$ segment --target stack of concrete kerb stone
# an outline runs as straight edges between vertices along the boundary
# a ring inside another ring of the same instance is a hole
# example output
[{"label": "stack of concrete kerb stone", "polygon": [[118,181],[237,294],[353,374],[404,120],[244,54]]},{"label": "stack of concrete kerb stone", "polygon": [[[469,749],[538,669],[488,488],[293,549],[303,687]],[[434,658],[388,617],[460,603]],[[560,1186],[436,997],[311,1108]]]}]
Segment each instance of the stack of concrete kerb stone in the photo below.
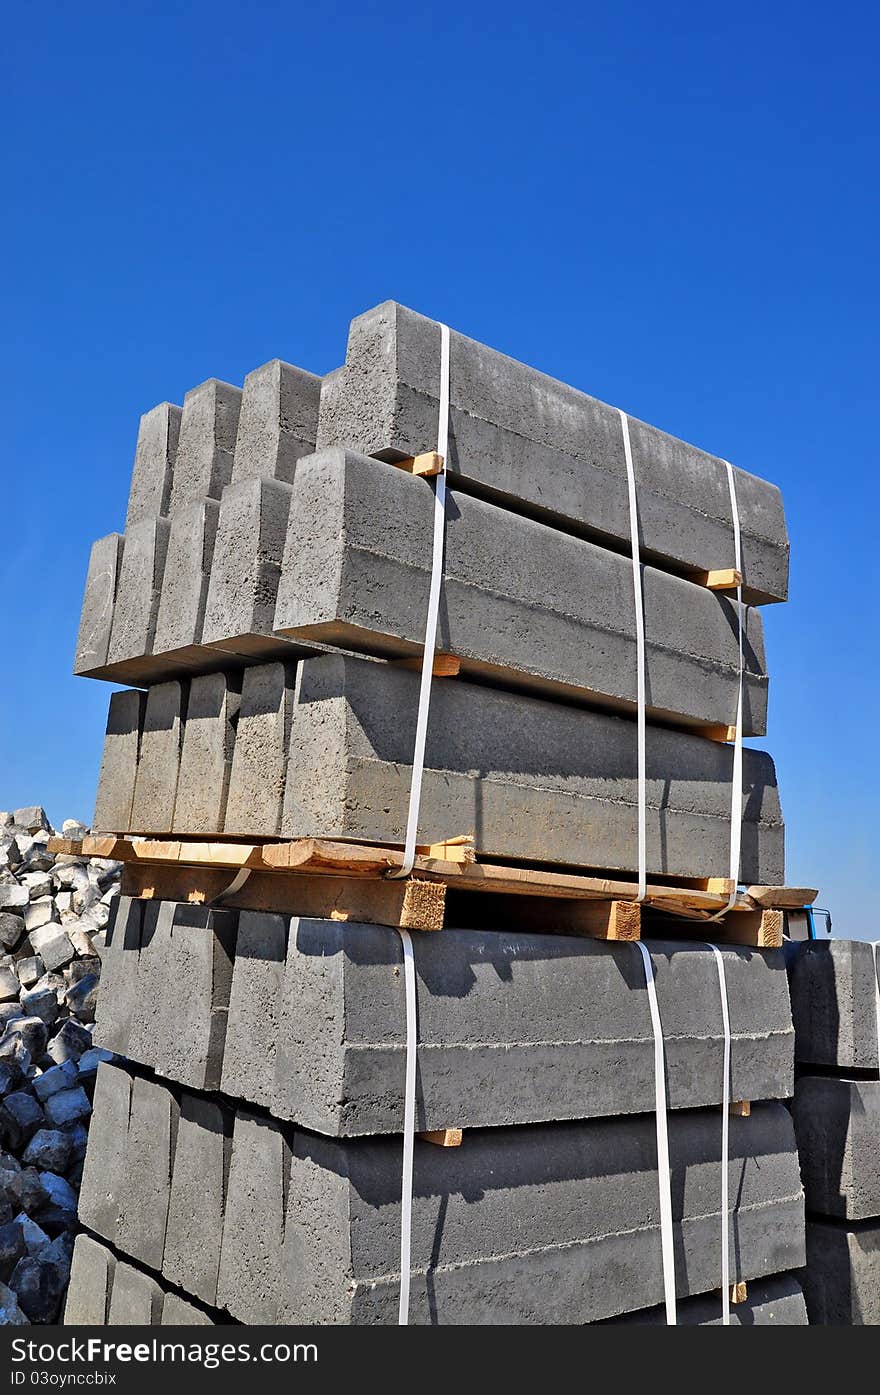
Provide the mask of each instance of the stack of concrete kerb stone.
[{"label": "stack of concrete kerb stone", "polygon": [[[242,391],[213,381],[142,419],[126,529],[92,548],[76,671],[133,686],[112,696],[94,822],[137,854],[138,838],[325,839],[391,847],[404,842],[431,565],[431,453],[436,443],[441,327],[393,304],[353,321],[345,366],[321,380],[277,361],[247,376]],[[160,877],[127,883],[108,942],[97,1039],[130,1063],[101,1066],[84,1181],[68,1321],[181,1321],[187,1303],[192,1321],[385,1323],[398,1321],[406,1032],[404,946],[397,929],[327,903],[268,904],[244,868],[230,894],[162,893]],[[563,901],[480,896],[457,902],[441,934],[413,934],[418,1006],[410,1319],[414,1322],[598,1322],[634,1314],[650,1322],[664,1298],[652,1019],[640,947],[575,936]],[[420,847],[469,834],[471,857],[518,867],[600,870],[632,880],[637,858],[636,634],[626,470],[620,413],[458,335],[452,335],[446,555],[418,837]],[[628,424],[638,491],[646,640],[648,874],[668,886],[727,876],[739,659],[737,598],[712,583],[734,565],[734,531],[725,463],[633,420]],[[731,1028],[729,1255],[735,1322],[805,1322],[803,1298],[791,1273],[803,1264],[803,1203],[791,1120],[792,1030],[782,953],[723,945]],[[665,1043],[676,1280],[682,1323],[721,1320],[723,1032],[718,963],[702,940],[733,938],[727,924],[666,917],[651,952]],[[778,490],[735,471],[742,544],[745,735],[765,733],[767,675],[759,603],[786,598],[788,546]],[[784,883],[783,824],[770,756],[744,751],[741,882],[769,889]]]},{"label": "stack of concrete kerb stone", "polygon": [[791,994],[796,1032],[797,1080],[794,1115],[807,1207],[807,1266],[803,1280],[811,1323],[830,1325],[880,1325],[880,984],[877,952],[872,944],[848,940],[831,940],[789,946]]}]

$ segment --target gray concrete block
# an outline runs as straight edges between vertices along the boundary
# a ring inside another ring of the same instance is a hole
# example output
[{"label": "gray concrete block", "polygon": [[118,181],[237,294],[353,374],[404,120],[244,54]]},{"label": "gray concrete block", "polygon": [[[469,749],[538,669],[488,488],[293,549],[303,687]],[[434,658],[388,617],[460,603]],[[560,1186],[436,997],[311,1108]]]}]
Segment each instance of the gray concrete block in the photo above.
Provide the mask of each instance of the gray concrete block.
[{"label": "gray concrete block", "polygon": [[[173,923],[178,909],[177,903],[154,900],[143,901],[138,954],[136,960],[136,976],[126,990],[131,993],[127,1042],[124,1054],[135,1061],[154,1070],[167,1032],[173,1030],[173,1016],[180,987],[170,980],[171,944]],[[95,1036],[98,1043],[105,1046],[111,1045],[100,1032]]]},{"label": "gray concrete block", "polygon": [[96,832],[126,832],[131,826],[132,808],[136,784],[141,737],[146,711],[147,695],[142,691],[130,689],[111,694],[92,826]]},{"label": "gray concrete block", "polygon": [[184,399],[169,507],[172,516],[208,498],[218,500],[231,477],[242,395],[241,389],[216,379],[210,379],[187,392]]},{"label": "gray concrete block", "polygon": [[74,661],[74,673],[78,675],[87,674],[106,665],[108,656],[117,584],[122,557],[123,537],[117,533],[112,533],[92,543],[86,580]]},{"label": "gray concrete block", "polygon": [[[88,1234],[79,1234],[75,1242],[64,1320],[64,1326],[143,1325],[213,1325],[213,1318],[200,1308],[167,1289],[164,1284],[130,1264],[117,1260],[111,1251]],[[118,1271],[120,1277],[118,1285],[114,1282]]]},{"label": "gray concrete block", "polygon": [[[633,869],[637,856],[636,731],[631,720],[453,680],[433,684],[418,841],[431,844],[453,834],[474,833],[477,854],[615,869]],[[295,755],[289,766],[281,828],[283,836],[321,836],[402,843],[405,831],[418,700],[419,674],[393,666],[339,655],[304,660],[298,667],[290,746]],[[729,864],[729,826],[733,747],[696,736],[651,725],[647,741],[647,871],[686,877],[726,876]],[[784,834],[773,763],[767,754],[747,748],[743,753],[744,813],[740,880],[771,885],[784,883]]]},{"label": "gray concrete block", "polygon": [[806,1268],[801,1273],[810,1325],[880,1325],[880,1224],[847,1226],[838,1222],[812,1219],[806,1225]]},{"label": "gray concrete block", "polygon": [[143,415],[140,420],[126,519],[126,530],[147,520],[167,514],[171,494],[175,460],[181,423],[181,408],[166,402],[159,405]]},{"label": "gray concrete block", "polygon": [[225,832],[272,835],[279,832],[291,736],[295,676],[292,667],[281,663],[272,663],[248,668],[243,676],[234,752],[226,807]]},{"label": "gray concrete block", "polygon": [[126,1149],[132,1098],[131,1079],[128,1072],[102,1061],[97,1074],[90,1127],[78,1205],[78,1215],[81,1222],[98,1235],[115,1244],[118,1240],[120,1215],[131,1180],[126,1173]]},{"label": "gray concrete block", "polygon": [[173,680],[152,686],[148,691],[140,744],[129,832],[170,832],[172,828],[188,689],[186,684]]},{"label": "gray concrete block", "polygon": [[[783,1275],[748,1285],[746,1301],[730,1305],[730,1326],[774,1326],[809,1325],[803,1290],[795,1275]],[[721,1302],[717,1293],[683,1301],[677,1308],[677,1326],[722,1325]],[[665,1307],[660,1306],[610,1319],[608,1324],[666,1325]]]},{"label": "gray concrete block", "polygon": [[254,370],[245,377],[232,477],[232,482],[263,477],[292,484],[298,460],[315,449],[322,379],[276,358]]},{"label": "gray concrete block", "polygon": [[240,911],[220,1087],[226,1096],[247,1101],[271,1111],[275,1098],[276,1054],[280,1045],[282,989],[284,983],[288,933],[288,917],[249,911]]},{"label": "gray concrete block", "polygon": [[172,518],[161,593],[158,599],[157,616],[152,650],[155,665],[175,663],[191,667],[205,661],[204,647],[200,643],[220,508],[216,499],[203,499],[184,508]]},{"label": "gray concrete block", "polygon": [[214,673],[193,678],[190,684],[172,828],[185,834],[223,831],[241,694],[241,677],[237,674]]},{"label": "gray concrete block", "polygon": [[164,1301],[161,1321],[162,1325],[178,1326],[215,1325],[213,1318],[199,1308],[172,1292],[167,1292]]},{"label": "gray concrete block", "polygon": [[211,1305],[216,1305],[217,1285],[224,1211],[232,1141],[232,1116],[212,1101],[184,1094],[181,1103],[162,1270],[165,1277],[188,1293]]},{"label": "gray concrete block", "polygon": [[93,1035],[95,1044],[123,1056],[128,1054],[131,1022],[139,1001],[138,972],[142,925],[146,903],[127,896],[119,896],[107,928],[101,971],[101,983]]},{"label": "gray concrete block", "polygon": [[202,631],[202,643],[235,655],[248,656],[277,652],[280,641],[271,639],[279,577],[281,571],[292,486],[277,480],[255,479],[228,485],[222,496]]},{"label": "gray concrete block", "polygon": [[[625,460],[620,416],[615,409],[459,334],[451,334],[449,467],[471,490],[569,527],[584,529],[628,545],[629,527]],[[322,398],[317,447],[337,445],[393,460],[436,449],[441,338],[438,324],[390,301],[351,321],[344,374]],[[733,566],[733,536],[726,470],[723,461],[631,417],[629,427],[638,491],[641,538],[646,553],[677,569],[705,570]],[[738,468],[736,482],[747,598],[757,602],[785,599],[787,592],[788,544],[780,492],[775,487]]]},{"label": "gray concrete block", "polygon": [[115,1267],[107,1322],[109,1326],[125,1325],[142,1327],[160,1325],[163,1299],[163,1289],[155,1279],[129,1264],[119,1261]]},{"label": "gray concrete block", "polygon": [[[649,1116],[468,1133],[461,1149],[441,1149],[415,1141],[410,1322],[502,1324],[583,1323],[658,1304],[663,1294],[654,1118]],[[285,1239],[281,1322],[396,1323],[399,1282],[401,1144],[399,1138],[338,1142],[299,1133],[294,1138]],[[731,1280],[749,1280],[800,1267],[804,1252],[803,1204],[791,1118],[782,1104],[760,1105],[749,1118],[730,1120]],[[677,1291],[681,1299],[711,1290],[720,1277],[720,1171],[717,1110],[670,1115],[670,1146]]]},{"label": "gray concrete block", "polygon": [[811,1212],[854,1221],[880,1218],[880,1080],[850,1080],[831,1077],[801,1076],[796,1086],[793,1110],[807,1206]]},{"label": "gray concrete block", "polygon": [[62,1325],[104,1326],[107,1322],[116,1260],[111,1251],[86,1234],[79,1234],[75,1241],[71,1267],[71,1273]]},{"label": "gray concrete block", "polygon": [[[419,1019],[417,1128],[482,1127],[649,1112],[654,1106],[653,1039],[642,960],[637,946],[559,935],[452,930],[414,937]],[[406,1034],[402,950],[397,932],[381,927],[292,918],[281,1006],[277,1018],[272,1113],[322,1133],[348,1136],[392,1132],[402,1129]],[[716,963],[708,947],[699,943],[649,943],[666,1043],[668,1101],[673,1110],[721,1104],[723,1077],[722,1012]],[[723,946],[731,1030],[731,1090],[733,1099],[789,1098],[793,1088],[793,1036],[782,953]],[[246,1072],[229,1070],[231,1060],[249,1061],[248,1034],[259,1007],[230,1019],[223,1087],[229,1094]],[[250,961],[244,962],[244,974],[256,976]],[[259,963],[267,979],[272,963]]]},{"label": "gray concrete block", "polygon": [[880,1071],[880,1046],[878,1042],[876,1004],[877,966],[871,944],[861,941],[831,938],[827,941],[810,941],[789,944],[787,950],[792,1008],[796,1032],[796,1060],[804,1065],[831,1066],[843,1069]]},{"label": "gray concrete block", "polygon": [[107,666],[151,654],[165,565],[170,526],[166,517],[146,518],[128,527],[125,534],[113,612],[113,618],[107,656]]},{"label": "gray concrete block", "polygon": [[[174,905],[169,937],[162,936],[146,951],[151,965],[164,981],[164,994],[147,995],[147,1013],[153,1015],[155,1042],[152,1065],[164,1078],[198,1089],[216,1089],[220,1082],[238,917],[238,912],[185,903]],[[140,978],[141,992],[146,985],[143,971]],[[146,953],[142,947],[141,964]]]},{"label": "gray concrete block", "polygon": [[[124,1174],[116,1230],[116,1243],[123,1252],[156,1271],[161,1272],[171,1185],[171,1178],[177,1133],[179,1107],[175,1096],[161,1084],[135,1076],[131,1083],[131,1104],[125,1150]],[[104,1063],[99,1071],[119,1069]]]},{"label": "gray concrete block", "polygon": [[241,1111],[236,1114],[223,1229],[217,1295],[218,1305],[246,1324],[273,1324],[277,1321],[281,1282],[281,1262],[291,1150],[279,1126]]},{"label": "gray concrete block", "polygon": [[[443,599],[439,616],[438,647],[462,658],[464,673],[558,697],[590,698],[617,708],[635,708],[637,664],[631,561],[623,555],[454,489],[448,497]],[[292,637],[394,656],[417,652],[423,639],[430,581],[434,497],[430,482],[343,449],[330,449],[302,461],[295,482],[274,628]],[[717,725],[735,723],[738,679],[736,601],[652,567],[643,568],[646,641],[646,677],[651,713],[663,717]],[[767,681],[762,622],[758,611],[745,607],[747,676],[744,688],[744,731],[757,736],[766,730]]]}]

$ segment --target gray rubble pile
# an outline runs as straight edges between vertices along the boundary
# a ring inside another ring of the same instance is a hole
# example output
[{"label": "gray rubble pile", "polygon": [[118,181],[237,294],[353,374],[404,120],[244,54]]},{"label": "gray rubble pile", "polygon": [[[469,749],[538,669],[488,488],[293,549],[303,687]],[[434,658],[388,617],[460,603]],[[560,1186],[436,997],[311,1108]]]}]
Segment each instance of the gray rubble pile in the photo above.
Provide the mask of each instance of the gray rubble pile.
[{"label": "gray rubble pile", "polygon": [[829,1325],[880,1325],[880,965],[873,945],[861,941],[833,940],[790,945],[788,952],[798,1071],[794,1103],[794,1115],[807,1207],[807,1263],[803,1279],[811,1323]]},{"label": "gray rubble pile", "polygon": [[[56,1322],[67,1283],[76,1225],[76,1209],[98,1062],[112,1058],[109,1052],[94,1045],[92,1035],[107,927],[119,888],[121,864],[104,859],[51,853],[46,845],[53,832],[43,809],[37,806],[0,813],[0,1143],[0,1325]],[[64,838],[79,839],[89,830],[70,819],[59,830]]]},{"label": "gray rubble pile", "polygon": [[[403,841],[411,779],[435,502],[430,479],[394,465],[436,449],[441,326],[390,303],[352,321],[344,366],[321,378],[274,359],[237,386],[211,380],[141,419],[125,530],[92,546],[74,671],[127,686],[111,698],[93,822],[113,834]],[[183,884],[173,900],[120,898],[107,932],[96,1042],[115,1058],[99,1067],[66,1322],[395,1323],[399,1299],[406,1014],[402,939],[393,928],[346,921],[347,907],[230,908]],[[653,1321],[664,1297],[653,1026],[640,948],[566,935],[565,910],[548,901],[533,907],[534,934],[498,923],[412,936],[418,1003],[417,1131],[465,1130],[460,1148],[415,1140],[410,1322],[435,1324]],[[617,410],[453,333],[446,553],[437,643],[461,668],[433,685],[418,842],[471,833],[477,857],[634,872],[637,846],[636,646],[624,427]],[[742,532],[743,603],[704,584],[735,561],[727,464],[634,419],[628,423],[638,487],[646,646],[648,874],[680,878],[727,877],[741,622],[743,637],[743,732],[766,733],[768,670],[759,605],[787,597],[788,545],[779,491],[742,470],[734,470]],[[730,1119],[730,1280],[751,1286],[741,1325],[803,1324],[804,1203],[790,1112],[794,1045],[783,955],[725,945],[733,1100],[753,1103]],[[676,1281],[682,1323],[713,1324],[721,1315],[723,1010],[716,956],[692,936],[649,945],[665,1038]],[[772,758],[749,747],[743,757],[742,882],[774,886],[784,882],[784,828]],[[246,907],[256,882],[244,881],[234,904]]]}]

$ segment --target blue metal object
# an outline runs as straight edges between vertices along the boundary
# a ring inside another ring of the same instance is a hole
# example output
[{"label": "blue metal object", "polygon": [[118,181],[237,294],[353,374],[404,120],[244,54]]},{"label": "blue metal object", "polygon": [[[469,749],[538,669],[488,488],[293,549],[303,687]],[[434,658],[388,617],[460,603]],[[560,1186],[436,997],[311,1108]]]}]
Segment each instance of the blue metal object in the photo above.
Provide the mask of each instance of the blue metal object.
[{"label": "blue metal object", "polygon": [[809,929],[809,939],[814,940],[821,938],[816,929],[815,916],[820,915],[826,917],[825,936],[830,938],[832,934],[832,920],[830,911],[828,909],[810,906],[805,906],[804,909],[807,918]]}]

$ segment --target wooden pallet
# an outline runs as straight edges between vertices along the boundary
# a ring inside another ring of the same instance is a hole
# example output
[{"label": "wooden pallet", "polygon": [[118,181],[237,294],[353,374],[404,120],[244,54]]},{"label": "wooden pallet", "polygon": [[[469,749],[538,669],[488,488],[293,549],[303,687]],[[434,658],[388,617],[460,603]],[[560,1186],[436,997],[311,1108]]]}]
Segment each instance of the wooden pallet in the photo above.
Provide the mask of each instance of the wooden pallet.
[{"label": "wooden pallet", "polygon": [[710,918],[729,903],[729,883],[723,880],[688,886],[649,883],[644,903],[634,901],[634,884],[624,879],[475,860],[467,838],[454,839],[419,852],[410,878],[394,880],[387,875],[402,866],[401,849],[312,838],[281,841],[93,835],[80,842],[53,837],[50,851],[115,859],[124,862],[122,893],[140,898],[185,901],[330,919],[368,922],[424,931],[455,927],[501,927],[513,931],[584,934],[608,940],[633,941],[645,936],[705,938],[763,948],[778,947],[782,941],[782,912],[788,906],[810,904],[818,893],[806,888],[749,887],[719,922]]}]

